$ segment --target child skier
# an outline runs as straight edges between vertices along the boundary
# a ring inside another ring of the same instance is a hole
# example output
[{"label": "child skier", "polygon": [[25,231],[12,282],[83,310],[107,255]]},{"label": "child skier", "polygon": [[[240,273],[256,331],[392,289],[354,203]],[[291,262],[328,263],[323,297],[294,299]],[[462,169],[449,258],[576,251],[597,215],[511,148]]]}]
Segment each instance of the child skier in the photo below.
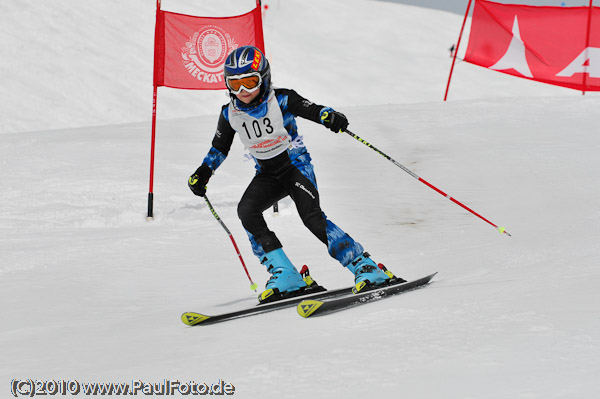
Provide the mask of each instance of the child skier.
[{"label": "child skier", "polygon": [[319,195],[311,158],[297,131],[296,116],[317,122],[337,133],[347,128],[348,120],[343,114],[330,108],[312,103],[292,90],[272,87],[269,63],[260,50],[252,46],[245,46],[236,49],[228,55],[224,65],[224,78],[232,100],[222,108],[212,145],[202,164],[189,178],[188,185],[194,194],[204,197],[209,179],[227,156],[236,132],[244,145],[255,159],[257,171],[238,204],[238,215],[249,237],[254,253],[271,274],[260,300],[284,298],[309,289],[311,279],[304,279],[285,254],[277,237],[267,226],[262,213],[277,201],[287,196],[291,197],[305,226],[327,246],[329,254],[355,275],[355,291],[382,284],[394,277],[391,272],[382,270],[364,250],[362,246],[327,218],[320,207]]}]

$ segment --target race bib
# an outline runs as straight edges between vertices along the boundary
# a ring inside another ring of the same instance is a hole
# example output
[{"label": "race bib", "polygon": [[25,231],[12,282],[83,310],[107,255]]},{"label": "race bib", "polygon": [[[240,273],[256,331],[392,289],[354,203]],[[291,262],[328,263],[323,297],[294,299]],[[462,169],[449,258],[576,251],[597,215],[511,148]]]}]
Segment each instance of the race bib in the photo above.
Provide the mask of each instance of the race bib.
[{"label": "race bib", "polygon": [[252,115],[236,108],[231,103],[229,106],[229,122],[232,127],[238,134],[242,142],[249,152],[257,159],[270,159],[284,152],[289,146],[291,141],[291,137],[285,128],[283,122],[283,116],[274,92],[271,92],[266,104],[261,105],[258,110],[252,110]]}]

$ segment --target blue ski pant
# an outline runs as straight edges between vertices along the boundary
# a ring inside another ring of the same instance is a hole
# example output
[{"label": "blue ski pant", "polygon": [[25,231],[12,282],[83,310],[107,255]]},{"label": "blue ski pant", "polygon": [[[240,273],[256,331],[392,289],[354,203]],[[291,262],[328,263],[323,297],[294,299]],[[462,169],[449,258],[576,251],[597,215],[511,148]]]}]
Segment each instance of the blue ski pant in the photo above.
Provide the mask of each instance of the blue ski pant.
[{"label": "blue ski pant", "polygon": [[318,191],[312,163],[308,161],[292,163],[287,152],[285,152],[272,159],[268,160],[258,160],[258,171],[244,193],[238,205],[238,215],[249,237],[254,253],[259,259],[263,259],[264,254],[283,246],[274,232],[270,231],[262,214],[276,202],[288,196],[293,200],[303,224],[322,242],[327,245],[329,254],[345,266],[364,252],[363,247],[340,228],[329,220],[321,209]]}]

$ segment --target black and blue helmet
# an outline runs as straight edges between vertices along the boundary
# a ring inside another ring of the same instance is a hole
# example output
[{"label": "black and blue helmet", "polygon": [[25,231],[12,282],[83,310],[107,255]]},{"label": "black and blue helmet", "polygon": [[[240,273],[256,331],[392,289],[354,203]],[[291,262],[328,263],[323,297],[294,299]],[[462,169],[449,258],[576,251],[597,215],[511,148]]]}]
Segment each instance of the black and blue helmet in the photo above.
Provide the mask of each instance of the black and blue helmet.
[{"label": "black and blue helmet", "polygon": [[242,46],[232,51],[227,57],[224,64],[224,74],[225,82],[231,96],[239,93],[241,89],[241,85],[248,89],[252,90],[251,83],[240,83],[240,81],[257,82],[260,89],[260,94],[256,99],[262,101],[270,88],[271,82],[271,76],[269,62],[262,52],[257,48],[253,46]]}]

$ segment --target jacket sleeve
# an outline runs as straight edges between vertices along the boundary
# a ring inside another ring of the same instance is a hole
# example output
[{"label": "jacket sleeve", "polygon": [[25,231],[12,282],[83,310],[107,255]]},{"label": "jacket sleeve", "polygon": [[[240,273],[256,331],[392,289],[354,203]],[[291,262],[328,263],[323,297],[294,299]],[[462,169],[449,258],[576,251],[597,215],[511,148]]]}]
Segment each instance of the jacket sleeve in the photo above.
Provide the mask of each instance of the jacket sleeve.
[{"label": "jacket sleeve", "polygon": [[212,146],[203,161],[203,164],[207,165],[213,172],[221,165],[227,156],[231,147],[235,135],[235,131],[231,126],[228,120],[227,115],[228,105],[223,105],[219,118],[216,131],[212,142]]},{"label": "jacket sleeve", "polygon": [[290,112],[295,115],[315,122],[323,124],[321,117],[324,112],[333,112],[332,108],[316,104],[303,97],[293,90],[289,89],[277,89],[287,96],[287,107]]}]

